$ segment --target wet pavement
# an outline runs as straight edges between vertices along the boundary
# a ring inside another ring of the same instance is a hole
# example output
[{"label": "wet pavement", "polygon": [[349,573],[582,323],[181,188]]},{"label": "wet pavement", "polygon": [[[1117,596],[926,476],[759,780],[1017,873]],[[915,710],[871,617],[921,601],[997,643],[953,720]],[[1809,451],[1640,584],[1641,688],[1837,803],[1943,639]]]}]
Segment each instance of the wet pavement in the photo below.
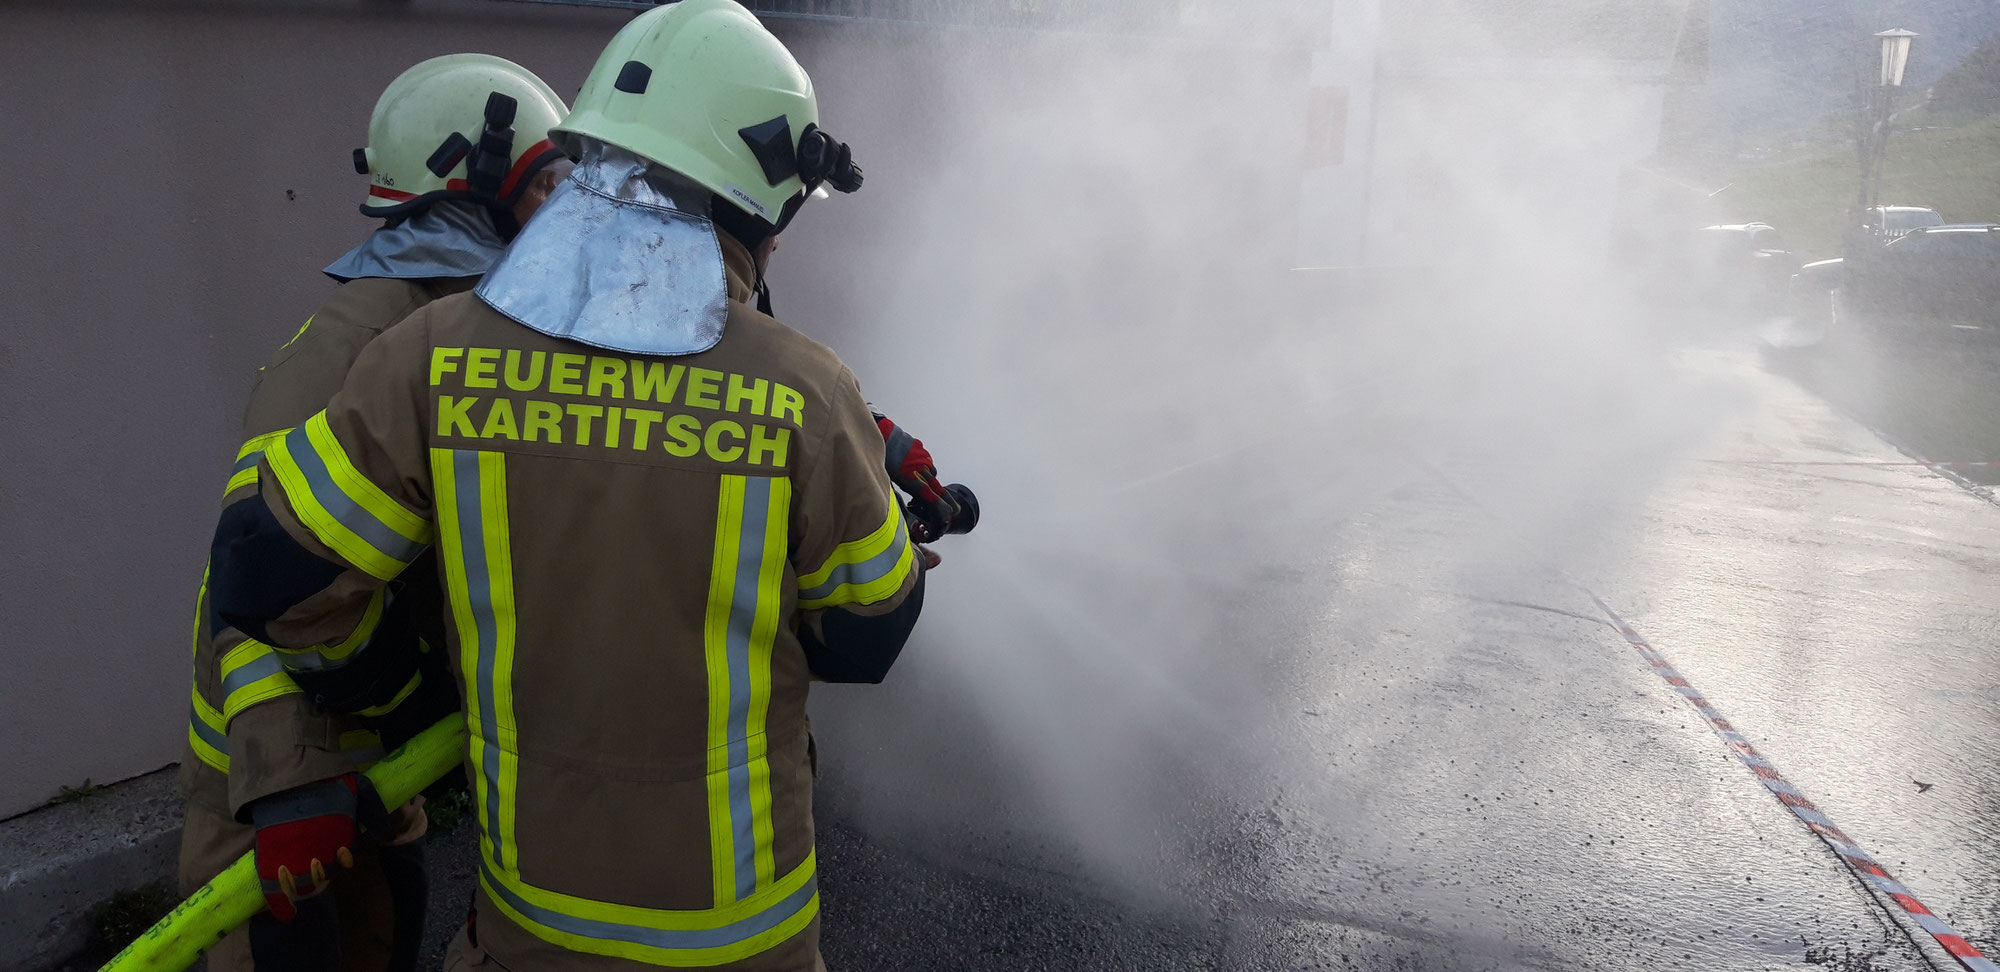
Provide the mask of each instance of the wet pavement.
[{"label": "wet pavement", "polygon": [[[2000,664],[1992,650],[2000,619],[2000,508],[1910,461],[1856,418],[1810,391],[1816,372],[1788,360],[1777,374],[1748,346],[1681,354],[1679,368],[1730,398],[1729,416],[1670,457],[1630,457],[1644,472],[1592,504],[1533,502],[1537,482],[1516,456],[1382,452],[1373,461],[1396,473],[1357,504],[1291,524],[1287,541],[1215,571],[1241,580],[1203,591],[1153,591],[1176,608],[1108,604],[1084,614],[1051,595],[1102,564],[979,592],[936,583],[926,617],[942,617],[885,686],[818,690],[825,957],[837,969],[1946,969],[1952,961],[1777,802],[1681,697],[1607,623],[1592,594],[1627,619],[1801,791],[1936,912],[1989,954],[2000,947]],[[1890,437],[1983,459],[1983,419],[1940,432],[1919,408],[1874,412],[1909,423]],[[1006,618],[1019,652],[964,659],[952,635]],[[447,899],[464,901],[468,840],[437,844]],[[1067,650],[1122,618],[1144,619],[1100,654]],[[1194,665],[1165,653],[1191,639],[1213,656]],[[1006,563],[1037,554],[990,543],[979,555]]]},{"label": "wet pavement", "polygon": [[1950,471],[1983,486],[2000,484],[2000,369],[2000,335],[1993,330],[1943,321],[1889,322],[1853,319],[1780,325],[1776,330],[1789,336],[1802,332],[1824,340],[1806,350],[1774,353],[1769,363],[1775,371],[1790,376],[1917,458],[1933,462],[1963,464]]}]

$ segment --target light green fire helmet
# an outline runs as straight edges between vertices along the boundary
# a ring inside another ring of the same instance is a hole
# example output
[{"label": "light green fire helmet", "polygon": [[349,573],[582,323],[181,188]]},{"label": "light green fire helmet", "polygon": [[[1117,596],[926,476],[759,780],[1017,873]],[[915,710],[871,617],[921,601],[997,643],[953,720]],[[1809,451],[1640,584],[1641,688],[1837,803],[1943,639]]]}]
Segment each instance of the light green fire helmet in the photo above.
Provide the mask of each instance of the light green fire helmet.
[{"label": "light green fire helmet", "polygon": [[612,39],[586,79],[573,110],[551,133],[551,140],[573,158],[581,158],[586,139],[622,149],[692,180],[762,222],[768,233],[783,229],[805,197],[823,183],[847,193],[858,189],[863,178],[847,147],[821,131],[812,81],[783,43],[735,0],[681,0],[637,16]]},{"label": "light green fire helmet", "polygon": [[440,199],[466,199],[497,207],[510,205],[526,190],[537,170],[563,156],[547,139],[547,133],[568,111],[559,96],[535,74],[505,58],[465,52],[421,61],[398,76],[380,96],[369,121],[369,147],[354,150],[355,170],[370,177],[370,189],[361,209],[364,215],[387,217],[406,214]]}]

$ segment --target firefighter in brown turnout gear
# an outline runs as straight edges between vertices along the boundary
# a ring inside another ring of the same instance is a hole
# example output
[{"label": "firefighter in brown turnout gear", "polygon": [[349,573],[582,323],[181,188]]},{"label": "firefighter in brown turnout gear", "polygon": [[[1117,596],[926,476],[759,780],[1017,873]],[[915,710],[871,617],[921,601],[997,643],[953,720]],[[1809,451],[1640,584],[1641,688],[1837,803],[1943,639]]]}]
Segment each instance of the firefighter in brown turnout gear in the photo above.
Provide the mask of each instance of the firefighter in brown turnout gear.
[{"label": "firefighter in brown turnout gear", "polygon": [[[517,971],[671,966],[800,971],[817,967],[819,913],[804,705],[811,678],[878,682],[901,650],[921,607],[924,574],[891,488],[883,439],[852,375],[833,353],[752,307],[759,249],[821,184],[850,193],[862,183],[847,147],[821,131],[811,82],[780,42],[732,0],[683,0],[636,17],[608,46],[553,139],[578,165],[475,291],[431,302],[367,346],[327,408],[263,451],[258,496],[234,505],[217,530],[210,590],[218,615],[258,640],[296,652],[353,642],[379,592],[433,550],[449,607],[446,647],[463,696],[481,846],[475,946],[462,941],[457,954]],[[411,641],[376,637],[356,652],[414,653]],[[311,851],[317,862],[338,858],[337,835]]]},{"label": "firefighter in brown turnout gear", "polygon": [[[356,167],[372,179],[361,211],[386,223],[324,272],[343,284],[261,371],[244,415],[244,442],[224,497],[225,509],[258,494],[263,451],[317,413],[336,392],[362,349],[387,327],[436,298],[470,290],[557,181],[568,162],[545,138],[567,109],[547,86],[526,69],[495,56],[463,54],[429,59],[404,72],[382,93],[369,124],[369,147],[356,151]],[[194,642],[194,689],[181,780],[189,801],[180,862],[182,892],[189,893],[253,848],[273,878],[287,851],[329,825],[317,811],[295,820],[295,789],[351,773],[458,706],[456,692],[442,658],[442,599],[432,578],[418,574],[391,604],[387,595],[370,603],[363,631],[313,652],[290,652],[215,622],[205,602],[198,609]],[[377,970],[414,967],[425,904],[421,843],[425,822],[420,800],[379,821],[377,840],[351,842],[356,866],[330,895],[310,901],[311,863],[289,865],[291,891],[270,893],[272,909],[209,951],[210,970],[339,968]],[[356,654],[350,646],[401,626],[411,641],[438,647],[398,659],[389,653]]]}]

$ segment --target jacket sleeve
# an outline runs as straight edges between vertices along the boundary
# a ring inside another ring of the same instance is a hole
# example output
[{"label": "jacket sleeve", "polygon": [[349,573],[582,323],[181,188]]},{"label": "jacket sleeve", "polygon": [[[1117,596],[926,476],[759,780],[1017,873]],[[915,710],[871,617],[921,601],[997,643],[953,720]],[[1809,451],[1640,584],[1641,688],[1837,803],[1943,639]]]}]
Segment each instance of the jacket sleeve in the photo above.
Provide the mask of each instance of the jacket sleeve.
[{"label": "jacket sleeve", "polygon": [[[422,710],[412,701],[451,693],[451,689],[430,685],[430,675],[412,680],[409,664],[291,667],[286,662],[309,664],[315,659],[275,649],[233,628],[200,625],[194,718],[209,717],[201,732],[223,738],[195,755],[225,773],[224,807],[233,813],[262,797],[354,769],[400,743],[399,729],[406,724],[424,721],[437,705]],[[259,494],[264,450],[321,410],[339,390],[363,349],[384,331],[379,322],[399,320],[424,304],[432,295],[418,288],[395,282],[371,281],[343,288],[285,343],[258,375],[243,414],[243,437],[222,503],[225,509]],[[361,662],[394,655],[381,649],[388,637],[371,629],[369,652],[350,656]],[[376,714],[379,700],[388,711]]]},{"label": "jacket sleeve", "polygon": [[367,647],[389,600],[384,588],[429,547],[433,533],[425,428],[428,405],[423,382],[428,348],[428,323],[422,311],[368,344],[325,409],[263,448],[256,492],[226,508],[212,545],[210,592],[218,623],[229,625],[285,654],[287,668],[326,668],[351,664]]},{"label": "jacket sleeve", "polygon": [[843,369],[824,407],[822,430],[807,430],[810,447],[798,472],[793,566],[797,577],[801,640],[814,674],[826,681],[880,681],[908,638],[921,606],[922,570],[885,468],[884,439],[852,375]]}]

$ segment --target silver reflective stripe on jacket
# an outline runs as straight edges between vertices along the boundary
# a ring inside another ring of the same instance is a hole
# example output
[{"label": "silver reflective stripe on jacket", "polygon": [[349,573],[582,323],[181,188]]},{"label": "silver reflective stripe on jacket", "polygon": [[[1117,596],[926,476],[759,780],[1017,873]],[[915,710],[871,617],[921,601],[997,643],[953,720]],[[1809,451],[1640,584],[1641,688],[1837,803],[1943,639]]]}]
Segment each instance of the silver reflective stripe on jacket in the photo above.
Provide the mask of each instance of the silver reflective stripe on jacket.
[{"label": "silver reflective stripe on jacket", "polygon": [[540,333],[612,350],[654,355],[683,355],[707,350],[720,341],[727,316],[727,284],[716,230],[706,216],[710,194],[631,154],[593,143],[572,174],[554,192],[475,291],[479,298],[506,316]]}]

